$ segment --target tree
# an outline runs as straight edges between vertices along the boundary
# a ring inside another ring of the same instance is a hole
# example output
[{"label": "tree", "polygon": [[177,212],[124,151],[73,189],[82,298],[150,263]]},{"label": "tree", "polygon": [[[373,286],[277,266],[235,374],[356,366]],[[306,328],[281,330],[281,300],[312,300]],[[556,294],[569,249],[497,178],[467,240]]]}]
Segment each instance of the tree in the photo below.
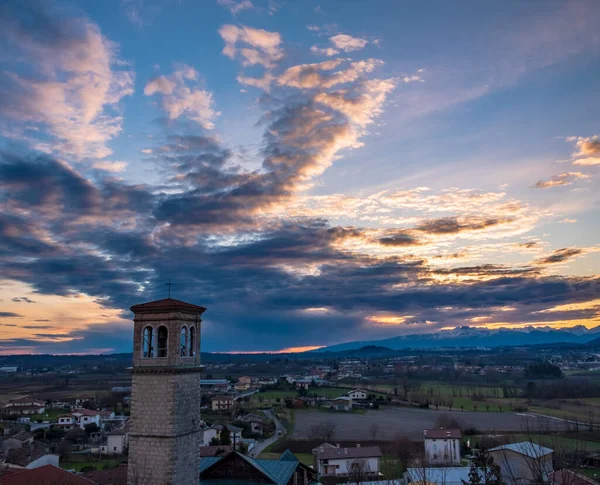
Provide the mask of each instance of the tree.
[{"label": "tree", "polygon": [[230,445],[231,443],[231,438],[229,429],[225,426],[224,426],[220,434],[220,439],[219,444],[224,445]]},{"label": "tree", "polygon": [[91,423],[84,426],[84,430],[85,432],[88,436],[92,434],[92,433],[96,433],[100,431],[100,430],[99,426],[95,423]]},{"label": "tree", "polygon": [[308,434],[309,439],[313,440],[317,440],[325,442],[330,442],[334,440],[336,435],[337,427],[335,423],[331,420],[327,420],[319,423],[313,426],[309,429]]},{"label": "tree", "polygon": [[367,479],[371,474],[371,472],[368,461],[361,459],[356,459],[354,460],[348,460],[347,466],[348,472],[348,482],[358,484],[367,480]]},{"label": "tree", "polygon": [[220,445],[220,440],[216,437],[212,437],[210,441],[210,446],[216,446]]},{"label": "tree", "polygon": [[413,460],[416,454],[416,448],[414,443],[407,437],[398,433],[399,434],[394,435],[391,446],[393,456],[397,458],[401,465],[403,470],[406,470],[409,466],[409,465]]},{"label": "tree", "polygon": [[377,438],[379,434],[379,426],[376,424],[378,423],[373,423],[370,428],[370,434],[373,440],[373,441],[377,441]]},{"label": "tree", "polygon": [[476,455],[474,460],[473,460],[469,474],[469,482],[463,481],[463,485],[504,485],[501,474],[501,470],[499,465],[495,463],[493,458],[487,451],[481,451]]}]

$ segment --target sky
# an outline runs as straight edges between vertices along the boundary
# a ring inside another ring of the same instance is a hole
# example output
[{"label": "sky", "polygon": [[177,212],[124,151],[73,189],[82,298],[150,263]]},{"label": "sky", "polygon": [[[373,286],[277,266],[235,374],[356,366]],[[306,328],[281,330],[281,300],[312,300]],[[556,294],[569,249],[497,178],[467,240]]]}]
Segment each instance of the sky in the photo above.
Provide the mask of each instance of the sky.
[{"label": "sky", "polygon": [[498,0],[399,2],[392,0],[193,0],[5,1],[0,6],[0,269],[0,354],[129,352],[132,346],[131,305],[166,297],[170,277],[173,297],[203,306],[202,350],[224,352],[302,350],[354,340],[372,340],[464,326],[494,328],[593,328],[600,325],[600,2],[589,0],[530,2]]}]

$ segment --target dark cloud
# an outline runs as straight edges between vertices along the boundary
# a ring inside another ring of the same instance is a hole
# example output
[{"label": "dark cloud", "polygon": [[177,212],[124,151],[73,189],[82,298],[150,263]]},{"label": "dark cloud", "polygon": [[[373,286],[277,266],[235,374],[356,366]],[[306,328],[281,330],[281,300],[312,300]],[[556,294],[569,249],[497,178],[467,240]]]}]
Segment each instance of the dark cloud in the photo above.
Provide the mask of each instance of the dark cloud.
[{"label": "dark cloud", "polygon": [[412,246],[420,244],[420,242],[417,238],[410,234],[406,232],[398,232],[398,233],[378,239],[379,243],[385,246],[392,246],[399,247],[408,246]]},{"label": "dark cloud", "polygon": [[16,297],[12,298],[12,301],[17,303],[22,302],[30,303],[34,303],[36,302],[32,300],[27,297]]},{"label": "dark cloud", "polygon": [[53,325],[38,325],[40,326],[32,325],[23,325],[19,327],[25,329],[40,329],[38,330],[47,329],[52,329],[56,327]]},{"label": "dark cloud", "polygon": [[24,316],[13,312],[4,311],[0,312],[0,318],[21,318]]},{"label": "dark cloud", "polygon": [[583,254],[583,250],[579,248],[563,248],[555,251],[548,256],[536,260],[536,264],[545,265],[549,264],[553,264],[565,262],[579,255]]},{"label": "dark cloud", "polygon": [[446,217],[442,218],[429,220],[417,227],[417,229],[426,233],[437,234],[457,234],[466,231],[471,231],[482,230],[491,227],[512,222],[514,220],[510,218],[470,219],[460,219],[457,217]]}]

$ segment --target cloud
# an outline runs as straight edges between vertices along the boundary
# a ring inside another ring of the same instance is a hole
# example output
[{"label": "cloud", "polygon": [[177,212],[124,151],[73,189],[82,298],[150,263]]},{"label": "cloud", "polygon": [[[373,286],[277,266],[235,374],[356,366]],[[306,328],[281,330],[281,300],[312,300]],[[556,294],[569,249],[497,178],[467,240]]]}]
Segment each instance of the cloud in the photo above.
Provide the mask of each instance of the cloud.
[{"label": "cloud", "polygon": [[550,180],[544,181],[540,180],[532,187],[537,188],[549,188],[558,186],[571,185],[574,180],[584,179],[588,179],[590,176],[581,172],[566,172],[553,176]]},{"label": "cloud", "polygon": [[539,265],[557,264],[566,262],[578,256],[585,254],[585,250],[581,248],[562,248],[555,251],[549,255],[539,259],[534,262]]},{"label": "cloud", "polygon": [[284,53],[281,47],[282,40],[280,34],[276,32],[271,32],[261,29],[257,29],[245,26],[225,25],[219,29],[219,34],[225,42],[225,46],[222,53],[231,59],[235,59],[238,55],[242,57],[242,66],[262,65],[267,68],[271,68],[277,62],[283,58]]},{"label": "cloud", "polygon": [[204,128],[209,130],[214,128],[214,119],[221,114],[214,110],[212,94],[205,90],[199,89],[196,83],[199,77],[198,72],[192,68],[184,65],[172,74],[168,76],[161,75],[149,81],[144,88],[145,96],[161,95],[161,106],[171,121],[183,116],[196,122]]},{"label": "cloud", "polygon": [[242,0],[238,1],[232,0],[217,0],[218,4],[227,8],[234,15],[244,10],[251,9],[255,7],[250,0]]},{"label": "cloud", "polygon": [[573,164],[580,166],[589,166],[600,165],[600,136],[596,135],[591,137],[571,137],[567,138],[567,141],[575,141],[577,150],[573,155]]},{"label": "cloud", "polygon": [[324,48],[320,48],[317,46],[313,45],[311,48],[311,52],[317,55],[330,56],[328,57],[334,56],[339,54],[341,52],[337,49],[335,49],[330,47]]},{"label": "cloud", "polygon": [[123,172],[127,166],[127,162],[121,161],[97,161],[92,164],[92,167],[96,169],[103,170],[109,172],[117,172],[115,173]]},{"label": "cloud", "polygon": [[34,303],[36,302],[32,300],[27,297],[16,297],[12,298],[12,301],[17,303],[22,302],[30,303]]},{"label": "cloud", "polygon": [[[40,3],[33,7],[26,2],[10,2],[3,6],[0,16],[0,29],[3,33],[0,48],[11,55],[3,57],[2,63],[4,68],[0,73],[0,116],[4,121],[1,126],[5,136],[29,141],[39,150],[58,153],[78,159],[107,157],[112,152],[106,144],[121,132],[123,120],[117,109],[122,98],[133,93],[134,74],[118,57],[118,46],[102,35],[98,26],[85,18],[72,16],[67,12]],[[16,69],[18,65],[27,69]]]},{"label": "cloud", "polygon": [[331,43],[338,49],[343,50],[341,51],[349,52],[363,49],[368,43],[368,40],[360,38],[353,37],[349,35],[345,34],[339,34],[330,38]]},{"label": "cloud", "polygon": [[22,315],[12,312],[4,311],[0,311],[0,318],[22,318]]}]

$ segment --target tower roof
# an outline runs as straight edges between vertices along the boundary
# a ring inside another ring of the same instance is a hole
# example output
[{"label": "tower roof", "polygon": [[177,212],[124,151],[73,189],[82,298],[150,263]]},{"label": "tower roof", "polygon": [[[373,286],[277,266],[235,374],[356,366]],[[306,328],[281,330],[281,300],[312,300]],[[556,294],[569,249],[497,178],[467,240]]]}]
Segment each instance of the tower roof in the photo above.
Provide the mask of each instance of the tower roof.
[{"label": "tower roof", "polygon": [[135,313],[161,313],[173,311],[196,314],[201,314],[207,309],[201,306],[170,298],[166,298],[159,300],[135,305],[130,308],[130,310]]}]

